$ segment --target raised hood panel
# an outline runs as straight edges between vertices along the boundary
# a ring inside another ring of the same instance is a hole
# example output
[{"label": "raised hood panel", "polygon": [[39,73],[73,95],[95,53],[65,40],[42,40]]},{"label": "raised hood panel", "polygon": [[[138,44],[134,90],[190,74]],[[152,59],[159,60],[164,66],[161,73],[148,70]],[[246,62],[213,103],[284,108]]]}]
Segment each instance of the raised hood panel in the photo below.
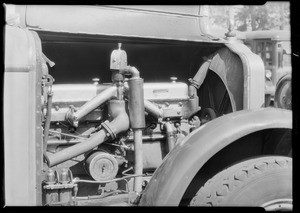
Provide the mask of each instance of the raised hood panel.
[{"label": "raised hood panel", "polygon": [[164,6],[82,6],[78,5],[74,6],[36,5],[29,5],[16,7],[25,7],[26,12],[24,23],[21,19],[21,23],[27,27],[39,30],[68,32],[73,33],[98,34],[107,35],[130,36],[136,37],[181,40],[208,42],[216,42],[206,35],[205,29],[201,23],[203,17],[200,11],[200,6],[172,6],[168,7]]}]

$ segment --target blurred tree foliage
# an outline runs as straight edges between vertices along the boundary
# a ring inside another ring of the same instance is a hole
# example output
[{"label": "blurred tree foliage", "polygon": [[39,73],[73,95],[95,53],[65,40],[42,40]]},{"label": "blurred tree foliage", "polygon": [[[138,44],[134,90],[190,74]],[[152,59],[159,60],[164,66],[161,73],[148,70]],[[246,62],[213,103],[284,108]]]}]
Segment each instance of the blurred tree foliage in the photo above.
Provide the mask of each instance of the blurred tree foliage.
[{"label": "blurred tree foliage", "polygon": [[211,18],[210,19],[213,25],[225,28],[228,28],[229,16],[229,11],[233,9],[234,17],[234,29],[241,31],[269,30],[274,29],[289,29],[290,15],[290,6],[289,2],[268,2],[263,5],[247,5],[225,6],[211,6],[210,9]]}]

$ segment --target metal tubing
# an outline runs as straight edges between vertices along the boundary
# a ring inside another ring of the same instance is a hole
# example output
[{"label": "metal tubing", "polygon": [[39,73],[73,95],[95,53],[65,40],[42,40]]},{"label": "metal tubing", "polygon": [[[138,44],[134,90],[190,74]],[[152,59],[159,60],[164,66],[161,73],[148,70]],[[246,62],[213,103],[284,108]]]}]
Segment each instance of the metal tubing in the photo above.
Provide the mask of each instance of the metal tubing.
[{"label": "metal tubing", "polygon": [[156,106],[156,105],[149,101],[145,99],[144,102],[145,111],[157,118],[162,118],[163,114],[163,111]]},{"label": "metal tubing", "polygon": [[129,115],[131,128],[136,129],[144,128],[145,126],[145,113],[144,100],[143,79],[141,78],[132,78],[128,80],[129,90],[128,94],[129,98],[128,103],[129,111]]},{"label": "metal tubing", "polygon": [[81,119],[96,108],[116,95],[117,90],[117,86],[113,86],[106,89],[79,108],[76,112],[68,111],[66,114],[66,120],[68,120],[73,126],[77,126],[78,125],[78,121]]},{"label": "metal tubing", "polygon": [[134,139],[134,149],[135,163],[134,167],[135,175],[137,175],[134,180],[134,191],[138,193],[142,192],[142,180],[143,182],[142,176],[138,176],[143,174],[143,158],[142,141],[143,143],[142,134],[142,130],[145,126],[145,112],[144,99],[143,80],[140,76],[139,71],[134,67],[127,66],[125,69],[121,70],[121,72],[129,73],[133,76],[128,81],[129,88],[128,92],[129,100],[128,102],[130,122],[131,128],[133,129]]},{"label": "metal tubing", "polygon": [[92,149],[102,143],[110,137],[105,134],[107,133],[105,130],[101,129],[98,133],[87,140],[85,142],[79,143],[56,153],[52,155],[48,155],[48,166],[51,167],[70,159],[88,151]]},{"label": "metal tubing", "polygon": [[[49,167],[51,167],[63,162],[72,158],[80,155],[94,148],[99,145],[105,141],[110,137],[114,136],[121,132],[128,130],[129,126],[129,119],[127,114],[125,110],[125,102],[123,101],[118,101],[120,107],[111,116],[114,119],[110,122],[105,122],[106,130],[102,129],[92,137],[81,143],[79,143],[56,153],[52,155],[49,155],[47,161]],[[108,127],[110,131],[107,130]]]},{"label": "metal tubing", "polygon": [[130,77],[134,78],[138,78],[140,77],[140,73],[139,72],[136,68],[131,66],[127,66],[126,68],[120,70],[120,72],[125,73],[129,73],[133,76]]},{"label": "metal tubing", "polygon": [[[142,139],[142,129],[135,129],[134,132],[134,141],[135,159],[135,163],[134,167],[135,175],[142,175],[143,173],[143,158]],[[142,180],[143,182],[142,176],[136,176],[134,182],[134,191],[140,193],[142,190]]]},{"label": "metal tubing", "polygon": [[50,124],[51,120],[51,116],[52,100],[53,94],[54,93],[50,92],[49,91],[48,96],[47,111],[45,123],[44,130],[44,136],[43,149],[43,153],[46,154],[47,147],[47,143],[49,135]]},{"label": "metal tubing", "polygon": [[[77,139],[71,140],[52,140],[48,141],[48,145],[72,145],[85,142],[86,139],[87,141],[87,138],[85,138],[81,140]],[[142,138],[143,141],[154,141],[163,140],[167,137],[163,135],[144,135]],[[134,140],[133,136],[131,136],[128,138],[128,142],[133,142]],[[115,145],[113,144],[109,143],[111,144],[109,145]],[[122,145],[117,145],[120,146]]]},{"label": "metal tubing", "polygon": [[174,147],[175,143],[175,137],[174,137],[172,125],[168,122],[167,121],[164,125],[164,128],[166,132],[167,143],[168,145],[168,149],[169,153]]}]

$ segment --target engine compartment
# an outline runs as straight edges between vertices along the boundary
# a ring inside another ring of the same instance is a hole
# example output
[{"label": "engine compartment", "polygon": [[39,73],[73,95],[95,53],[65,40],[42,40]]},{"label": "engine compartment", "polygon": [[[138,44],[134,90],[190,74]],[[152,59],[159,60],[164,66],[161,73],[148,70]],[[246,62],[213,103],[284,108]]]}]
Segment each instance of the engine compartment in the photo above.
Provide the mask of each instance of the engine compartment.
[{"label": "engine compartment", "polygon": [[[57,34],[48,32],[38,32],[42,42],[43,52],[48,65],[49,74],[54,77],[53,82],[44,85],[42,97],[42,108],[44,128],[44,181],[43,204],[54,205],[58,203],[73,203],[75,198],[76,202],[94,197],[99,198],[113,194],[134,192],[140,193],[146,185],[155,169],[159,167],[165,157],[178,142],[201,124],[199,117],[194,115],[200,111],[199,100],[196,93],[191,92],[192,85],[188,84],[188,78],[194,76],[200,65],[204,61],[203,57],[212,53],[221,46],[209,44],[210,48],[204,48],[205,43],[169,42],[156,40],[144,42],[124,38],[106,39],[92,36],[72,35]],[[127,54],[128,60],[134,67],[127,65]],[[119,49],[116,48],[118,40]]]}]

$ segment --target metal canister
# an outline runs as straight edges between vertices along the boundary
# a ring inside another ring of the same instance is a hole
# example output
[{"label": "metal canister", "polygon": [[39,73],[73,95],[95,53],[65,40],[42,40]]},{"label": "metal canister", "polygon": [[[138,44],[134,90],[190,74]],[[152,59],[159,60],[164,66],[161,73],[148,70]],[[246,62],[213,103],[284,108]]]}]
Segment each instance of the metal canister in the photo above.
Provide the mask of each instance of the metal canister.
[{"label": "metal canister", "polygon": [[[59,198],[60,202],[71,202],[72,200],[72,188],[66,187],[59,189]],[[60,176],[60,183],[63,185],[65,185],[69,183],[70,181],[69,170],[65,168],[64,167],[61,171]]]},{"label": "metal canister", "polygon": [[[46,174],[46,180],[44,190],[44,202],[45,204],[49,204],[54,203],[59,201],[58,190],[56,189],[51,189],[51,184],[52,185],[56,184],[57,182],[57,174],[54,170],[50,169],[49,168]],[[50,186],[50,187],[46,187],[49,186]]]},{"label": "metal canister", "polygon": [[145,127],[145,116],[144,97],[144,93],[143,86],[144,80],[141,78],[132,78],[128,80],[129,90],[129,100],[128,104],[129,108],[129,115],[131,128],[136,129],[141,129]]}]

